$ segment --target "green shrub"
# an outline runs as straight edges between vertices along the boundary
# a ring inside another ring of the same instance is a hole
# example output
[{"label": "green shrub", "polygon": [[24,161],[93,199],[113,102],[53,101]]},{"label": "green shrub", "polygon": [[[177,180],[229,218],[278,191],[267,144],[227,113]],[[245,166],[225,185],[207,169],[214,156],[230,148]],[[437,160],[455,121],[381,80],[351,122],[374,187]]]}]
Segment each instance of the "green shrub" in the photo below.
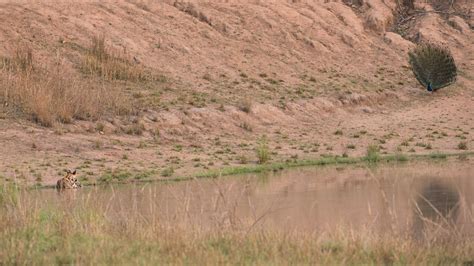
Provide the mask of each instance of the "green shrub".
[{"label": "green shrub", "polygon": [[365,159],[369,162],[373,162],[371,163],[378,162],[380,158],[379,153],[380,149],[378,145],[369,145],[367,149],[367,153]]},{"label": "green shrub", "polygon": [[161,174],[162,177],[169,177],[173,175],[174,173],[174,168],[170,166],[171,167],[168,167],[162,170],[160,174]]},{"label": "green shrub", "polygon": [[270,159],[270,153],[266,138],[264,137],[259,140],[257,149],[256,150],[258,162],[259,164],[263,164],[269,161]]}]

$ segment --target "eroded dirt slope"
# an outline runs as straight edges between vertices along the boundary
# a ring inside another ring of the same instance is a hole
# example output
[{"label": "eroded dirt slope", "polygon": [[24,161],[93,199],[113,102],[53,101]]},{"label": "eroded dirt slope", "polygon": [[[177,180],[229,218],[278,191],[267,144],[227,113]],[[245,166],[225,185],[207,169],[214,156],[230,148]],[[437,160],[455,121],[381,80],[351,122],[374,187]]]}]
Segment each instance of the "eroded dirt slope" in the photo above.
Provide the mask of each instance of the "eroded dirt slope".
[{"label": "eroded dirt slope", "polygon": [[[81,177],[94,180],[108,172],[125,174],[126,178],[133,178],[136,172],[151,171],[155,177],[172,168],[176,176],[224,166],[255,163],[255,148],[259,139],[265,135],[274,160],[317,157],[325,154],[354,156],[364,154],[369,143],[380,145],[383,152],[423,153],[437,151],[445,152],[459,150],[459,143],[465,142],[469,150],[474,145],[470,132],[473,128],[474,39],[471,19],[459,16],[446,16],[433,10],[431,5],[417,6],[426,13],[413,16],[408,26],[396,28],[396,1],[367,0],[360,6],[350,6],[340,1],[210,1],[206,2],[138,1],[64,1],[0,3],[0,54],[8,56],[20,42],[33,48],[35,60],[47,66],[60,56],[69,70],[79,72],[78,66],[92,36],[104,34],[109,45],[133,58],[133,62],[165,77],[165,83],[158,86],[122,83],[117,85],[135,98],[150,99],[157,94],[156,104],[143,104],[132,117],[104,117],[97,121],[76,121],[71,124],[58,124],[51,128],[40,127],[8,110],[3,111],[0,136],[0,174],[6,178],[52,184],[64,167],[80,168]],[[460,70],[458,83],[433,95],[425,93],[414,78],[407,65],[407,51],[415,45],[410,40],[440,42],[450,47]],[[143,129],[139,136],[131,136],[117,129],[129,126],[138,123]],[[462,5],[469,8],[469,0]]]},{"label": "eroded dirt slope", "polygon": [[[381,1],[373,0],[366,3],[366,8],[354,9],[338,1],[236,1],[184,2],[150,1],[146,2],[102,1],[53,1],[18,4],[3,4],[1,9],[2,23],[0,52],[7,54],[20,42],[26,42],[32,47],[39,61],[50,62],[59,54],[65,56],[71,67],[78,66],[82,49],[89,45],[91,37],[104,33],[109,44],[118,49],[124,49],[140,63],[161,73],[173,81],[173,87],[202,92],[217,98],[237,98],[247,94],[258,99],[278,98],[282,92],[295,93],[300,86],[311,86],[315,94],[320,94],[348,89],[368,90],[401,88],[399,81],[412,81],[408,71],[400,67],[406,66],[406,52],[414,45],[394,33],[385,31],[391,29],[394,19],[395,1]],[[416,35],[419,40],[429,40],[449,44],[461,66],[470,71],[472,59],[472,32],[467,21],[457,16],[450,24],[438,13],[431,13],[420,17],[407,35]]]}]

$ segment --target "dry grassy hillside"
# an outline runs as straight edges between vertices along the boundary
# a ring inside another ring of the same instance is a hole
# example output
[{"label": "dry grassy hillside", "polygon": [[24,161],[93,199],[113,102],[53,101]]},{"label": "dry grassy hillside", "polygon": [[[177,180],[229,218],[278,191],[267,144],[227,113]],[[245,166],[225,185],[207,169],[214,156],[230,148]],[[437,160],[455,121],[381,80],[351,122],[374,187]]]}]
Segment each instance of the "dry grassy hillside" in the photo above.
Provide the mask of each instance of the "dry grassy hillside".
[{"label": "dry grassy hillside", "polygon": [[[387,154],[396,151],[404,140],[442,130],[430,124],[443,115],[449,116],[445,122],[454,130],[460,127],[466,132],[472,129],[474,65],[474,39],[470,0],[459,0],[449,7],[438,1],[415,1],[414,10],[401,9],[395,0],[313,1],[130,1],[27,1],[0,3],[0,44],[1,70],[0,144],[4,149],[0,155],[0,174],[48,184],[57,177],[56,172],[65,167],[80,167],[85,162],[97,161],[97,165],[87,167],[89,178],[96,179],[104,172],[153,169],[179,175],[217,166],[253,163],[256,141],[265,134],[274,160],[328,154],[362,155],[367,145],[390,134],[398,135],[397,140],[383,142]],[[425,94],[408,67],[407,51],[423,40],[449,45],[460,70],[457,84],[432,97]],[[455,150],[459,139],[432,138],[434,149],[442,151]],[[472,136],[461,140],[472,146]],[[420,124],[426,125],[426,132],[420,133]],[[31,166],[22,170],[23,160]],[[355,133],[363,136],[353,141]],[[447,109],[435,108],[444,103]],[[459,104],[468,110],[458,111]],[[333,135],[338,130],[345,133]],[[427,147],[426,140],[419,141]]]}]

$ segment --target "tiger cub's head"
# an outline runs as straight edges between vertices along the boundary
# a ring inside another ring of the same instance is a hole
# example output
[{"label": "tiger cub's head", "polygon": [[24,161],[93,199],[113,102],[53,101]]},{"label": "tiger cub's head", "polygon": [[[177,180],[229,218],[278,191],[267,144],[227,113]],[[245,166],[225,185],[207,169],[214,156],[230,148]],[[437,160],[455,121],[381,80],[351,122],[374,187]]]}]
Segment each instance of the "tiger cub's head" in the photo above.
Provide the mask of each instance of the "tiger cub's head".
[{"label": "tiger cub's head", "polygon": [[78,180],[76,175],[77,171],[75,170],[68,170],[70,169],[66,170],[66,175],[64,178],[64,180],[68,183],[71,188],[77,188],[81,187],[81,185]]}]

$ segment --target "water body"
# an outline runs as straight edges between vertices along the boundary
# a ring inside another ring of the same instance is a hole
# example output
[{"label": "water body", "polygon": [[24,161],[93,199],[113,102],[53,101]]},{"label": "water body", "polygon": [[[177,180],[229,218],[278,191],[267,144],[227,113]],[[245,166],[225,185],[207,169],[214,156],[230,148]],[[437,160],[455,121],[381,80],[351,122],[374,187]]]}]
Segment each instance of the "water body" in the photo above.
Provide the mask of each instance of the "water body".
[{"label": "water body", "polygon": [[334,232],[341,229],[349,229],[355,231],[368,231],[375,234],[400,233],[423,239],[427,230],[453,235],[474,236],[474,164],[468,160],[462,161],[411,162],[410,163],[381,165],[376,167],[358,166],[304,168],[287,170],[276,173],[255,174],[169,183],[160,182],[150,183],[88,187],[60,194],[53,190],[40,190],[31,192],[31,199],[42,205],[70,210],[93,207],[99,209],[110,222],[119,224],[134,219],[152,222],[166,228],[183,228],[187,230],[213,231],[232,228],[248,232],[254,230],[270,230],[280,232],[305,232],[309,233]]}]

